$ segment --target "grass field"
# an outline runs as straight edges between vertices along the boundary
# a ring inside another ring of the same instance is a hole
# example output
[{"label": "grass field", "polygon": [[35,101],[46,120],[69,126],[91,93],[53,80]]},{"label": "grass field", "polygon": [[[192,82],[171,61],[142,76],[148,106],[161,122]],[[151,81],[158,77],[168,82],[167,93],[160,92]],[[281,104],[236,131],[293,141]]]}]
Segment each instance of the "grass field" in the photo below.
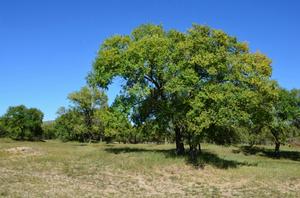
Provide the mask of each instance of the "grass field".
[{"label": "grass field", "polygon": [[206,144],[202,145],[203,153],[199,158],[197,164],[190,163],[186,157],[178,157],[173,154],[174,145],[168,145],[140,144],[136,145],[126,144],[82,144],[73,142],[63,143],[58,141],[36,142],[18,142],[7,139],[0,139],[0,197],[7,197],[234,197],[300,197],[300,148],[284,147],[281,159],[272,159],[271,148],[264,147],[248,150],[243,147],[225,147]]}]

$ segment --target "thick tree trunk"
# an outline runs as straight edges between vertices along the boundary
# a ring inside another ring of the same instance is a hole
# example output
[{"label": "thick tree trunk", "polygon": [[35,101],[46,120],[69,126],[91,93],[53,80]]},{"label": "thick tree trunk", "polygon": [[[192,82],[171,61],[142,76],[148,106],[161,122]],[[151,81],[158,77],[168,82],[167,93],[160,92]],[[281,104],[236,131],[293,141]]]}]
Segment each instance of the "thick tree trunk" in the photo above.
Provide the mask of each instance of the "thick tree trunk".
[{"label": "thick tree trunk", "polygon": [[180,128],[179,127],[175,127],[175,134],[176,150],[176,154],[179,155],[183,155],[185,152],[184,146],[183,139]]},{"label": "thick tree trunk", "polygon": [[281,142],[277,141],[275,143],[275,157],[280,157],[280,143]]},{"label": "thick tree trunk", "polygon": [[277,134],[275,130],[271,130],[272,136],[273,134],[275,144],[275,148],[274,153],[275,157],[280,157],[280,141],[278,137],[278,132]]}]

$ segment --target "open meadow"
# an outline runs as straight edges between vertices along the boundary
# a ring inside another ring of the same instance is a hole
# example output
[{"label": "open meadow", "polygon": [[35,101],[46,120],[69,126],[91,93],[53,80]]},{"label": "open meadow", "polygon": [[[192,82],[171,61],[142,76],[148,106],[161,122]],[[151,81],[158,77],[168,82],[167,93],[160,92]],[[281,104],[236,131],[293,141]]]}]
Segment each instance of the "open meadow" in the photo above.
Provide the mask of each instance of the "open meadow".
[{"label": "open meadow", "polygon": [[203,153],[198,157],[198,163],[192,163],[185,157],[174,156],[174,145],[136,144],[107,144],[103,143],[91,144],[83,144],[74,142],[64,143],[58,141],[36,142],[21,142],[8,139],[0,139],[0,197],[7,197],[204,197],[300,197],[300,149],[295,147],[283,147],[280,160],[272,157],[273,147],[256,147],[250,150],[241,146],[233,146],[227,147],[208,144],[203,144]]}]

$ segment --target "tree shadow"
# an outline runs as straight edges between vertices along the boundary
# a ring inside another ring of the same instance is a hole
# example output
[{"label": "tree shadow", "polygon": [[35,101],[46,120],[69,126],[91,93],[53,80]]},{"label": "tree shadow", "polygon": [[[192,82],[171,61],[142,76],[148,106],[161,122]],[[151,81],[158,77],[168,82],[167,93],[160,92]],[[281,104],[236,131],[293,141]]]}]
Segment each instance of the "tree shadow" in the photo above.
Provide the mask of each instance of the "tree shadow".
[{"label": "tree shadow", "polygon": [[205,150],[201,152],[203,153],[198,154],[198,155],[195,161],[188,156],[187,158],[188,162],[192,164],[196,167],[202,167],[206,164],[208,164],[213,166],[217,168],[223,169],[236,168],[240,166],[257,166],[257,164],[246,162],[241,162],[233,160],[229,160],[221,158],[216,154],[211,152],[205,151]]},{"label": "tree shadow", "polygon": [[19,142],[48,142],[46,140],[42,139],[15,139],[11,138],[11,140]]},{"label": "tree shadow", "polygon": [[73,146],[84,147],[82,146],[87,146],[89,144],[85,143],[82,143],[78,144],[73,144]]},{"label": "tree shadow", "polygon": [[216,154],[208,151],[204,149],[201,153],[197,154],[197,157],[194,159],[191,158],[188,152],[187,152],[183,155],[177,155],[175,151],[175,149],[167,149],[169,150],[161,149],[149,149],[137,148],[125,147],[121,147],[115,148],[112,147],[103,149],[107,152],[116,154],[129,153],[151,152],[154,153],[161,153],[167,158],[184,158],[187,164],[189,164],[196,168],[204,168],[206,164],[207,165],[210,165],[217,168],[222,169],[236,168],[239,166],[255,166],[258,164],[253,164],[246,162],[240,162],[233,160],[229,160],[221,158]]},{"label": "tree shadow", "polygon": [[300,152],[298,151],[283,151],[285,150],[280,151],[280,152],[279,156],[275,154],[274,149],[271,149],[260,147],[241,146],[238,150],[233,150],[234,153],[238,153],[242,152],[245,155],[257,155],[272,158],[276,159],[280,158],[292,160],[296,161],[300,161]]}]

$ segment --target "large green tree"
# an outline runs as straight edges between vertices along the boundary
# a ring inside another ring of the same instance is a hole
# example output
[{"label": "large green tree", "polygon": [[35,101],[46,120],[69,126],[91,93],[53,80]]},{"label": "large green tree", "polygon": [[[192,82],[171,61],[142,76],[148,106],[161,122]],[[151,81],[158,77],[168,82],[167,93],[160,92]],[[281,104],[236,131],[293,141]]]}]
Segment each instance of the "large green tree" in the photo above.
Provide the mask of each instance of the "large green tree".
[{"label": "large green tree", "polygon": [[261,53],[251,53],[246,43],[239,42],[235,37],[230,36],[222,31],[212,29],[206,26],[194,25],[185,33],[174,30],[165,31],[162,26],[147,24],[137,28],[129,35],[117,35],[105,40],[99,51],[88,79],[91,85],[107,89],[115,77],[123,78],[122,94],[125,104],[130,107],[129,115],[136,126],[142,126],[151,123],[157,126],[157,131],[174,132],[177,153],[184,153],[184,139],[188,142],[193,153],[205,134],[210,133],[209,137],[221,137],[229,142],[238,137],[237,128],[242,125],[255,125],[255,112],[263,111],[263,106],[266,110],[276,94],[273,84],[269,79],[271,74],[271,61]]},{"label": "large green tree", "polygon": [[26,140],[24,139],[31,140],[38,139],[42,137],[42,132],[43,114],[41,111],[35,108],[28,108],[23,105],[19,105],[21,106],[9,107],[7,111],[4,115],[2,119],[3,126],[6,131],[11,138],[21,140]]}]

